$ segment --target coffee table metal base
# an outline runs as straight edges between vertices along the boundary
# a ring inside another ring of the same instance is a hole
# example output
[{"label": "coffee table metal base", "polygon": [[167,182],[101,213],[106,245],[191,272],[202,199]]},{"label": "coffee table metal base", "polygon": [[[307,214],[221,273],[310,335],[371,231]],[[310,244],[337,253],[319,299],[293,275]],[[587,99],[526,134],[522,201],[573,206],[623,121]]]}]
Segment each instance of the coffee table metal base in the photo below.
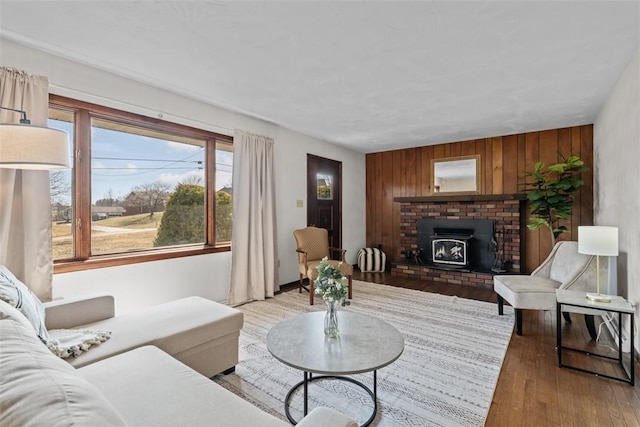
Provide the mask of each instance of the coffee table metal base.
[{"label": "coffee table metal base", "polygon": [[295,426],[298,422],[290,415],[290,401],[294,393],[302,386],[303,390],[304,407],[303,412],[305,417],[308,413],[308,384],[314,381],[329,379],[346,381],[356,385],[368,393],[372,400],[374,405],[372,414],[368,420],[360,426],[362,427],[366,427],[375,419],[377,412],[377,371],[373,370],[373,379],[374,389],[372,392],[371,389],[361,382],[349,377],[333,375],[324,375],[314,376],[310,373],[305,371],[304,374],[303,381],[295,384],[287,394],[284,403],[285,413],[289,421]]}]

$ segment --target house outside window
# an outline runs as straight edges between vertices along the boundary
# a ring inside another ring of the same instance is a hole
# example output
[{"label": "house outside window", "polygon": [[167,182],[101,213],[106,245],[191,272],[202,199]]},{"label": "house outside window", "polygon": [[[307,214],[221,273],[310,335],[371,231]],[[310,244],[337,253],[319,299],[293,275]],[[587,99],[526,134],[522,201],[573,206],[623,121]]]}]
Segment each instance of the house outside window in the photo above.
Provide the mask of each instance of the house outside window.
[{"label": "house outside window", "polygon": [[70,135],[71,170],[50,172],[53,251],[56,272],[107,266],[228,250],[230,246],[232,213],[232,137],[52,95],[50,99],[49,126],[67,131]]}]

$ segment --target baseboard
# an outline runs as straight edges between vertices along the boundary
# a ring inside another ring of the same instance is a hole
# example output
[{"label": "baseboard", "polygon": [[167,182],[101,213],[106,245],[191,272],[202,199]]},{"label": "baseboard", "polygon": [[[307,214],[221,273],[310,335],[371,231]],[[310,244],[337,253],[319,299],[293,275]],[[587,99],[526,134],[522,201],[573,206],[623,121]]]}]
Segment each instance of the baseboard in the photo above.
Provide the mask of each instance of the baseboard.
[{"label": "baseboard", "polygon": [[295,281],[283,284],[280,285],[280,290],[275,293],[277,294],[281,292],[286,292],[295,289],[297,289],[300,285],[298,280]]}]

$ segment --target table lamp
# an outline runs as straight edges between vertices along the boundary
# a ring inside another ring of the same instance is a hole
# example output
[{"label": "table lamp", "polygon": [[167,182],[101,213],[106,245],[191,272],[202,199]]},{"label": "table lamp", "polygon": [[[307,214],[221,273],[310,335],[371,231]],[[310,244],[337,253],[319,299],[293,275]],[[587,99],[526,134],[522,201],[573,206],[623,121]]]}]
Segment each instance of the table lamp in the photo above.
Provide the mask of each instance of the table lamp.
[{"label": "table lamp", "polygon": [[611,296],[600,294],[600,277],[599,256],[618,256],[618,228],[605,226],[578,226],[578,253],[596,256],[596,293],[587,293],[586,298],[593,301],[600,302],[611,302]]}]

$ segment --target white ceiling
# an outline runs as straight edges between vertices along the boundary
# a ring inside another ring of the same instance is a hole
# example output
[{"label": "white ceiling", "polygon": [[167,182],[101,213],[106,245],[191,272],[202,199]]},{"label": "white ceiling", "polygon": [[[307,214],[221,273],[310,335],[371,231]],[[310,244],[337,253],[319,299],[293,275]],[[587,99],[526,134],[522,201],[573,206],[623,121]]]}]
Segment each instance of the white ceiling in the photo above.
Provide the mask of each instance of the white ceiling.
[{"label": "white ceiling", "polygon": [[0,25],[2,37],[225,108],[257,117],[364,153],[592,123],[619,76],[639,46],[640,9],[638,1],[465,1],[378,1],[374,2],[334,1],[16,1],[0,0]]}]

